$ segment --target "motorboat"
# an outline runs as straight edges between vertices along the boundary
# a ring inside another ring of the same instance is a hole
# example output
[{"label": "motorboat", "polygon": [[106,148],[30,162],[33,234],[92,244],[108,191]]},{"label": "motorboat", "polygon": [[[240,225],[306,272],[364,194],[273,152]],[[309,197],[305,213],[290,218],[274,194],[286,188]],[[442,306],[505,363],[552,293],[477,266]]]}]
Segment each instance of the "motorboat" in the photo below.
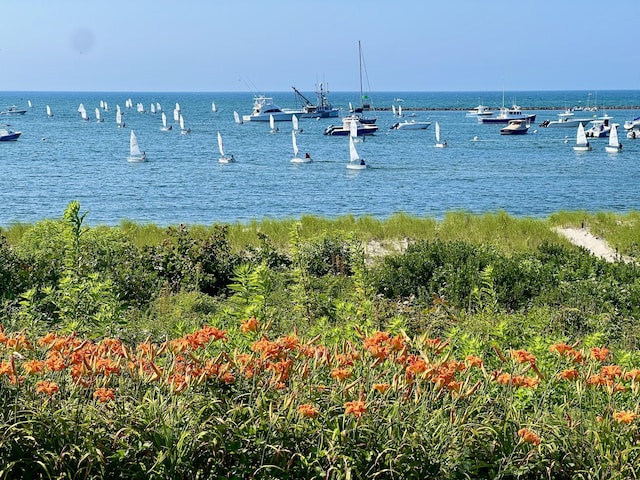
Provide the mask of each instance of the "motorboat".
[{"label": "motorboat", "polygon": [[342,120],[343,121],[342,125],[331,125],[326,128],[324,132],[325,135],[338,136],[346,136],[350,134],[352,122],[356,124],[357,136],[362,136],[374,134],[378,130],[378,126],[374,124],[361,123],[361,116],[355,115],[344,116]]},{"label": "motorboat", "polygon": [[502,107],[498,115],[494,116],[479,116],[478,119],[479,123],[487,124],[497,124],[501,123],[506,124],[511,120],[527,120],[530,122],[534,122],[537,114],[527,114],[523,112],[520,106],[514,104],[511,108]]},{"label": "motorboat", "polygon": [[260,121],[269,122],[271,116],[273,116],[274,121],[291,121],[293,115],[302,116],[304,112],[301,110],[282,109],[274,103],[272,98],[263,96],[254,97],[254,103],[252,113],[249,115],[243,115],[243,121]]},{"label": "motorboat", "polygon": [[492,116],[494,112],[488,108],[488,107],[481,104],[479,104],[479,105],[472,109],[467,111],[466,117],[485,117]]},{"label": "motorboat", "polygon": [[590,145],[585,133],[584,124],[580,123],[577,130],[576,140],[576,144],[573,146],[573,150],[580,152],[589,151],[593,148]]},{"label": "motorboat", "polygon": [[591,121],[592,126],[584,131],[588,138],[597,138],[608,137],[612,126],[611,120],[610,116],[606,114],[598,118]]},{"label": "motorboat", "polygon": [[334,107],[329,103],[327,95],[329,91],[325,89],[322,83],[320,83],[318,89],[316,90],[317,102],[315,105],[305,96],[294,87],[292,87],[297,96],[304,102],[302,117],[305,118],[329,118],[338,117],[339,113],[339,108]]},{"label": "motorboat", "polygon": [[14,105],[7,107],[7,111],[0,111],[0,115],[23,115],[28,111],[25,109],[18,109],[18,107]]},{"label": "motorboat", "polygon": [[413,119],[402,122],[398,122],[392,125],[389,129],[401,130],[399,129],[410,130],[423,130],[429,128],[432,122],[426,121],[417,121]]},{"label": "motorboat", "polygon": [[627,139],[640,139],[640,127],[637,127],[630,130],[627,130],[627,134],[626,135]]},{"label": "motorboat", "polygon": [[16,141],[20,136],[22,132],[18,132],[8,129],[10,130],[4,129],[0,129],[0,141]]},{"label": "motorboat", "polygon": [[624,122],[623,128],[626,130],[640,129],[640,115],[632,120],[628,120]]},{"label": "motorboat", "polygon": [[540,127],[568,127],[575,128],[581,123],[585,124],[589,123],[593,119],[587,118],[576,118],[575,114],[572,110],[568,109],[563,112],[558,114],[558,119],[552,121],[546,120],[540,124]]},{"label": "motorboat", "polygon": [[500,132],[501,135],[511,135],[526,134],[530,126],[530,121],[526,119],[512,119],[514,120],[509,120],[507,126],[501,129]]}]

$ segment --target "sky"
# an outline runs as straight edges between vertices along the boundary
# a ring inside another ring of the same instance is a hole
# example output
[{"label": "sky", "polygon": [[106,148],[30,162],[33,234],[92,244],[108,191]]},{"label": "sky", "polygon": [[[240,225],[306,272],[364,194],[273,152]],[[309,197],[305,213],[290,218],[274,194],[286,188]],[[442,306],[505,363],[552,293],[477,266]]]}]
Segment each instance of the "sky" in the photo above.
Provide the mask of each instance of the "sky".
[{"label": "sky", "polygon": [[239,92],[263,93],[289,91],[292,85],[303,91],[312,91],[322,81],[333,91],[359,91],[358,41],[362,46],[365,70],[365,91],[515,91],[640,89],[640,62],[637,37],[640,21],[640,0],[546,0],[528,1],[506,0],[322,0],[2,0],[0,11],[0,91]]}]

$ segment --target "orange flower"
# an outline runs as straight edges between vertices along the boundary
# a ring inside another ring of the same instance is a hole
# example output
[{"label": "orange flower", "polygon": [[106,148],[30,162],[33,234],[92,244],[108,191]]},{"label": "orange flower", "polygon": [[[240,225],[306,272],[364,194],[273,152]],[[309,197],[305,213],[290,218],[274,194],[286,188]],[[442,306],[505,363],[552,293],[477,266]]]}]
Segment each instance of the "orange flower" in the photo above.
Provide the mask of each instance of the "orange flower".
[{"label": "orange flower", "polygon": [[569,380],[571,381],[576,380],[579,376],[579,372],[575,369],[567,369],[562,371],[558,374],[558,378],[565,380]]},{"label": "orange flower", "polygon": [[512,356],[519,364],[530,363],[531,365],[535,365],[536,359],[534,355],[529,352],[525,350],[512,350]]},{"label": "orange flower", "polygon": [[601,362],[602,362],[608,357],[610,352],[609,351],[606,347],[592,347],[590,350],[591,356],[595,359]]},{"label": "orange flower", "polygon": [[258,322],[256,318],[252,316],[252,317],[242,323],[241,328],[242,333],[254,332],[257,331],[258,327]]},{"label": "orange flower", "polygon": [[520,436],[525,443],[528,443],[536,446],[540,444],[540,440],[539,436],[532,431],[526,428],[521,428],[518,432],[518,436]]},{"label": "orange flower", "polygon": [[345,408],[345,415],[349,414],[353,414],[356,418],[360,418],[363,414],[367,412],[366,402],[360,400],[356,400],[358,401],[346,402],[344,406]]},{"label": "orange flower", "polygon": [[51,396],[59,391],[59,387],[55,382],[47,381],[40,381],[36,383],[36,393],[43,393],[47,395]]},{"label": "orange flower", "polygon": [[386,383],[377,383],[373,385],[373,388],[381,394],[383,394],[390,388],[390,384]]},{"label": "orange flower", "polygon": [[567,351],[567,356],[570,357],[573,363],[580,363],[580,365],[584,361],[582,353],[579,351],[574,349],[570,349],[572,350]]},{"label": "orange flower", "polygon": [[9,375],[7,376],[15,375],[14,366],[11,362],[0,362],[0,375]]},{"label": "orange flower", "polygon": [[573,350],[573,348],[569,345],[563,342],[563,343],[554,344],[549,347],[549,351],[552,352],[557,352],[560,356],[564,356],[569,352]]},{"label": "orange flower", "polygon": [[37,360],[31,360],[23,363],[22,367],[25,372],[30,375],[40,373],[42,373],[44,369],[44,362]]},{"label": "orange flower", "polygon": [[622,368],[617,365],[606,365],[601,368],[600,375],[604,378],[612,380],[622,375]]},{"label": "orange flower", "polygon": [[476,367],[481,368],[483,364],[483,360],[480,358],[476,356],[472,355],[466,355],[465,360],[469,366],[470,367]]},{"label": "orange flower", "polygon": [[319,412],[317,408],[310,404],[300,404],[297,409],[299,413],[305,417],[312,418],[316,416]]},{"label": "orange flower", "polygon": [[343,381],[351,377],[352,374],[350,370],[346,369],[338,368],[331,371],[331,377],[336,379],[340,381]]},{"label": "orange flower", "polygon": [[50,371],[61,371],[65,369],[66,365],[63,356],[57,351],[50,351],[45,362],[45,367]]},{"label": "orange flower", "polygon": [[640,369],[633,369],[631,370],[625,374],[625,379],[627,380],[631,380],[636,381],[640,380]]},{"label": "orange flower", "polygon": [[616,421],[620,423],[630,424],[631,423],[636,419],[637,415],[637,414],[631,411],[617,411],[619,412],[615,412],[613,416]]},{"label": "orange flower", "polygon": [[93,395],[94,399],[96,399],[103,403],[104,403],[110,400],[114,400],[115,398],[114,392],[113,389],[107,388],[97,388],[94,393]]}]

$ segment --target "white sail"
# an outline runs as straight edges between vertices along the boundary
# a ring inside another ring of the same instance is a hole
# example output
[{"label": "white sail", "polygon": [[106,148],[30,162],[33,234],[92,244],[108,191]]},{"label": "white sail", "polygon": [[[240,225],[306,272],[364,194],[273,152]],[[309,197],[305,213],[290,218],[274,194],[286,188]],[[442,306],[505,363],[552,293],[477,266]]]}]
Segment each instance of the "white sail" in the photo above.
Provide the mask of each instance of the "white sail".
[{"label": "white sail", "polygon": [[392,112],[393,116],[397,116],[395,115],[397,114],[395,105],[392,105],[391,108],[392,108]]},{"label": "white sail", "polygon": [[32,103],[31,100],[27,100],[29,101],[27,102],[30,109],[32,107]]},{"label": "white sail", "polygon": [[166,128],[167,126],[167,120],[165,112],[161,112],[163,113],[161,114],[163,127]]},{"label": "white sail", "polygon": [[223,143],[222,137],[220,132],[218,130],[217,134],[218,144],[220,154],[223,158],[225,156],[224,152]]},{"label": "white sail", "polygon": [[179,113],[181,110],[181,108],[179,103],[177,101],[175,105],[175,111],[176,109]]},{"label": "white sail", "polygon": [[179,109],[175,108],[173,114],[173,118],[175,122],[178,122],[180,117],[180,113]]},{"label": "white sail", "polygon": [[119,108],[118,109],[116,113],[116,122],[119,127],[122,123],[122,114]]},{"label": "white sail", "polygon": [[398,106],[398,116],[402,117],[403,116],[402,111],[402,106]]},{"label": "white sail", "polygon": [[108,104],[105,100],[104,103],[103,110],[108,111]]},{"label": "white sail", "polygon": [[100,100],[100,108],[104,108],[104,101],[102,100]]},{"label": "white sail", "polygon": [[360,158],[355,146],[354,137],[350,135],[350,141],[349,139],[350,145],[350,161],[353,162],[359,162]]},{"label": "white sail", "polygon": [[275,120],[273,115],[271,113],[269,119],[270,128],[273,130],[275,130]]},{"label": "white sail", "polygon": [[436,121],[435,126],[435,130],[436,142],[439,143],[440,143],[440,127],[439,122]]},{"label": "white sail", "polygon": [[615,147],[619,147],[619,141],[617,129],[617,125],[614,124],[611,128],[609,138],[609,146]]},{"label": "white sail", "polygon": [[131,130],[130,139],[130,153],[131,157],[138,157],[142,155],[142,153],[139,147],[138,143],[137,138],[133,130]]},{"label": "white sail", "polygon": [[156,113],[155,104],[153,103],[151,103],[150,108],[151,113],[154,114]]},{"label": "white sail", "polygon": [[80,104],[79,111],[82,119],[86,121],[87,120],[89,120],[86,110],[83,104]]},{"label": "white sail", "polygon": [[580,123],[577,131],[576,144],[578,146],[586,146],[588,143],[585,132],[584,127],[582,123]]},{"label": "white sail", "polygon": [[77,110],[80,113],[82,113],[83,110],[85,110],[85,108],[83,104],[84,103],[80,103]]},{"label": "white sail", "polygon": [[293,115],[292,116],[292,127],[294,131],[298,131],[299,127],[299,122],[298,118],[295,114]]},{"label": "white sail", "polygon": [[142,103],[138,103],[136,108],[138,113],[145,113],[144,105]]},{"label": "white sail", "polygon": [[233,112],[234,116],[234,120],[236,124],[241,124],[242,122],[239,115],[237,111],[235,111]]},{"label": "white sail", "polygon": [[100,110],[97,106],[95,109],[96,122],[101,122],[101,117]]},{"label": "white sail", "polygon": [[179,122],[181,130],[185,130],[184,118],[181,114],[179,117]]},{"label": "white sail", "polygon": [[355,120],[351,120],[350,125],[350,137],[356,137],[358,136],[358,132],[357,121]]},{"label": "white sail", "polygon": [[215,102],[212,101],[211,108],[212,108],[212,112],[217,112],[217,108]]},{"label": "white sail", "polygon": [[121,113],[121,108],[118,103],[116,106],[116,111],[117,113]]},{"label": "white sail", "polygon": [[297,143],[296,134],[295,130],[292,130],[292,142],[294,154],[295,157],[298,157],[299,151],[299,149]]},{"label": "white sail", "polygon": [[159,102],[156,102],[156,111],[158,111],[158,112],[162,110],[161,105]]},{"label": "white sail", "polygon": [[53,115],[51,109],[49,105],[46,105],[46,107],[47,115],[50,117],[54,116]]}]

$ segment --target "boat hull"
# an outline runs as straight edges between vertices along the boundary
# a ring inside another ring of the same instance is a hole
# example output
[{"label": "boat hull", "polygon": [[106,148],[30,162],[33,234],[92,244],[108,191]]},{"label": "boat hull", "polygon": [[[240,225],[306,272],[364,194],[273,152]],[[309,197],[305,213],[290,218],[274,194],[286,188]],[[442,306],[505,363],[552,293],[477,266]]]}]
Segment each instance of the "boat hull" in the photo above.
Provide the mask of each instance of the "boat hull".
[{"label": "boat hull", "polygon": [[589,146],[573,146],[573,150],[577,152],[582,152],[591,151],[593,147]]},{"label": "boat hull", "polygon": [[422,130],[427,129],[431,126],[431,122],[401,122],[403,123],[398,123],[392,126],[391,129],[401,130]]},{"label": "boat hull", "polygon": [[531,122],[535,122],[536,114],[530,114],[528,115],[517,116],[501,117],[482,117],[478,119],[480,123],[485,124],[507,124],[511,120],[527,120]]},{"label": "boat hull", "polygon": [[284,121],[292,121],[293,114],[299,117],[303,117],[303,111],[298,111],[286,112],[278,112],[266,114],[248,115],[243,116],[243,121],[264,122],[270,122],[270,116],[273,116],[275,122]]},{"label": "boat hull", "polygon": [[611,146],[607,146],[609,145],[605,146],[605,151],[608,153],[617,153],[621,151],[621,147]]},{"label": "boat hull", "polygon": [[11,133],[4,134],[0,134],[0,141],[17,141],[21,134],[21,132],[9,132]]},{"label": "boat hull", "polygon": [[[350,135],[350,129],[339,126],[332,125],[327,128],[324,133],[325,135],[336,136],[346,136]],[[362,125],[357,128],[357,136],[361,136],[372,135],[378,131],[378,125]]]}]

